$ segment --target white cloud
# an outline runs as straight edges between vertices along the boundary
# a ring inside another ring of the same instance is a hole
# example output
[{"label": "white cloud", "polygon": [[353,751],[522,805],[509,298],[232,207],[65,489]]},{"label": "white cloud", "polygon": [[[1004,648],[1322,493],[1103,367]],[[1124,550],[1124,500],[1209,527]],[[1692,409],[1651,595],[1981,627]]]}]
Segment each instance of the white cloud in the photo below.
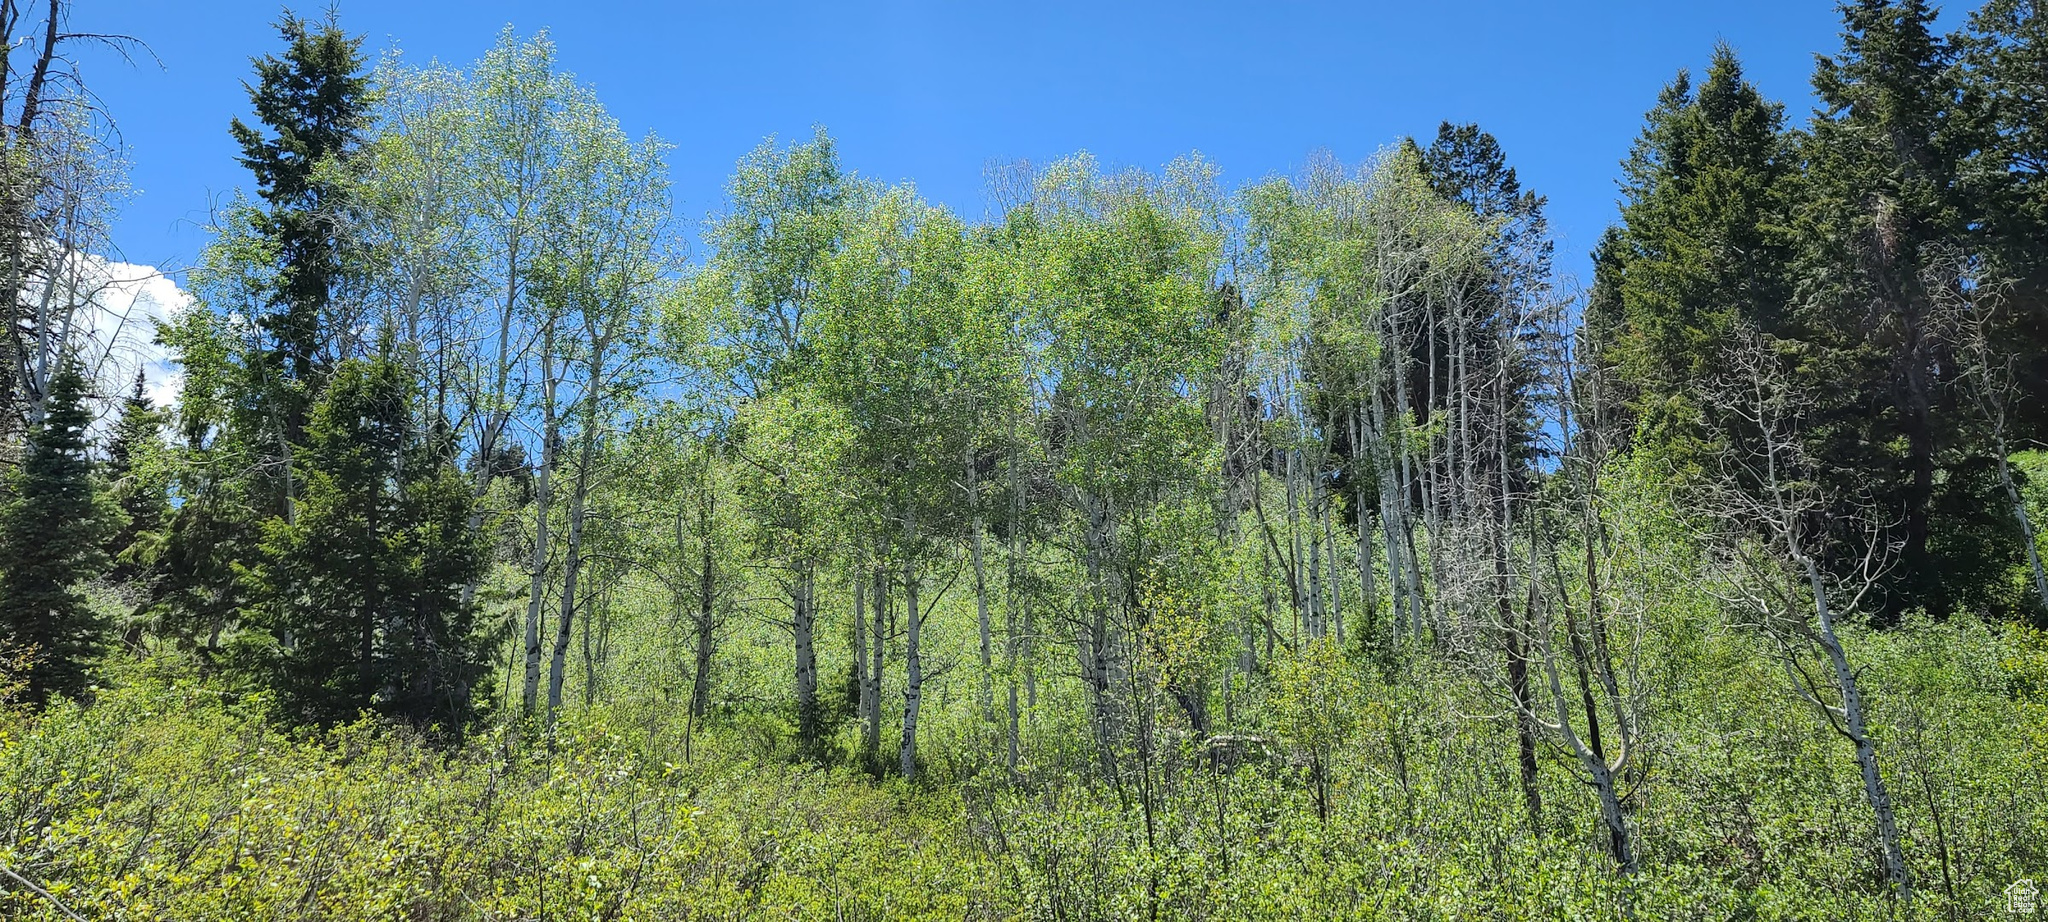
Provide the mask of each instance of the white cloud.
[{"label": "white cloud", "polygon": [[[182,383],[182,374],[155,338],[157,324],[192,306],[192,299],[175,281],[154,266],[109,261],[99,256],[75,256],[61,283],[76,293],[72,317],[74,342],[95,372],[97,390],[107,398],[102,404],[106,410],[129,393],[138,368],[143,373],[145,392],[157,406],[165,406],[175,401]],[[28,296],[37,298],[35,289]]]},{"label": "white cloud", "polygon": [[175,402],[183,382],[183,375],[163,347],[154,342],[155,326],[192,306],[192,299],[174,280],[154,267],[127,263],[108,263],[105,267],[108,277],[117,280],[109,286],[102,315],[110,323],[124,328],[114,340],[115,360],[121,367],[123,382],[132,381],[135,370],[140,366],[145,375],[145,391],[156,406],[163,407]]}]

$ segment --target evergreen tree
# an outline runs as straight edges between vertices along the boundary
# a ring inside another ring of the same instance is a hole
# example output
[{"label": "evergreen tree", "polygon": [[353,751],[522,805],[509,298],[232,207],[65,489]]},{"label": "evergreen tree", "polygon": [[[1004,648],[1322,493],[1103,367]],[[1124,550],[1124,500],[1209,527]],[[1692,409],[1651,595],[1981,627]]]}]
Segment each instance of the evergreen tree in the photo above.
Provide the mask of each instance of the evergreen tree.
[{"label": "evergreen tree", "polygon": [[0,510],[0,629],[9,648],[34,650],[27,691],[30,699],[40,703],[55,695],[79,696],[86,688],[88,664],[106,648],[108,625],[80,591],[80,584],[101,574],[107,561],[101,546],[108,524],[96,496],[92,463],[87,450],[87,430],[92,420],[85,402],[86,382],[76,362],[68,360],[53,379],[47,415],[30,430],[22,462],[11,480],[9,501]]},{"label": "evergreen tree", "polygon": [[1801,245],[1794,322],[1804,342],[1801,373],[1815,407],[1810,450],[1830,479],[1831,495],[1870,498],[1896,520],[1887,539],[1900,549],[1883,605],[1890,615],[1921,607],[1940,616],[1963,605],[1996,605],[1988,593],[2018,562],[2018,546],[1977,433],[1960,405],[1951,345],[1936,320],[1936,300],[1960,282],[1946,265],[1958,260],[1969,244],[1966,203],[1958,181],[1964,143],[1952,47],[1929,29],[1935,13],[1923,0],[1859,0],[1844,5],[1844,50],[1819,62],[1813,83],[1822,103],[1802,150],[1807,167],[1795,228]]},{"label": "evergreen tree", "polygon": [[1959,39],[1963,103],[1968,120],[1960,142],[1967,152],[1962,183],[1982,260],[1980,281],[1997,293],[2002,316],[1995,318],[1997,339],[2016,360],[2013,410],[2023,434],[2037,438],[2048,429],[2048,93],[2042,93],[2042,74],[2048,74],[2048,16],[2033,0],[1991,0],[1971,16],[1968,32]]},{"label": "evergreen tree", "polygon": [[1468,206],[1482,219],[1498,223],[1484,277],[1471,284],[1478,294],[1470,306],[1451,319],[1445,350],[1458,356],[1472,379],[1486,379],[1483,385],[1448,380],[1455,363],[1446,363],[1439,392],[1446,407],[1457,398],[1461,388],[1490,387],[1486,405],[1503,412],[1510,444],[1495,447],[1483,467],[1491,472],[1531,451],[1530,391],[1537,373],[1526,350],[1509,350],[1507,345],[1529,334],[1533,316],[1550,292],[1554,243],[1544,210],[1548,199],[1523,187],[1495,137],[1474,124],[1456,125],[1444,121],[1431,145],[1418,151],[1429,185],[1440,195]]},{"label": "evergreen tree", "polygon": [[336,332],[324,315],[343,268],[340,229],[335,219],[344,191],[337,166],[360,147],[372,97],[358,38],[345,34],[331,16],[316,27],[288,12],[276,26],[287,46],[282,57],[268,56],[255,60],[256,84],[245,86],[263,131],[234,119],[230,131],[241,150],[240,162],[253,173],[267,210],[252,213],[253,231],[270,243],[278,271],[269,311],[259,322],[273,340],[267,363],[282,383],[300,390],[287,400],[288,433],[294,437],[321,372],[325,339]]},{"label": "evergreen tree", "polygon": [[156,547],[157,574],[143,609],[155,617],[155,632],[212,656],[253,602],[247,570],[258,558],[268,517],[294,518],[296,447],[304,442],[305,423],[335,354],[334,337],[350,334],[359,324],[334,310],[335,289],[350,267],[338,217],[349,201],[344,166],[359,146],[373,100],[357,37],[347,36],[331,18],[315,25],[288,13],[277,25],[285,50],[253,60],[256,80],[246,84],[257,124],[234,120],[230,129],[263,207],[239,200],[191,275],[195,293],[207,306],[159,327],[159,337],[186,374],[175,415],[181,460],[171,486],[178,499]]},{"label": "evergreen tree", "polygon": [[147,396],[145,374],[138,371],[131,395],[125,399],[108,447],[103,476],[121,511],[121,524],[112,533],[102,549],[114,563],[109,577],[118,582],[130,582],[143,575],[158,543],[170,511],[167,495],[167,475],[162,462],[164,417]]},{"label": "evergreen tree", "polygon": [[467,525],[474,499],[464,477],[442,458],[439,430],[420,425],[407,369],[392,359],[388,346],[377,359],[346,361],[336,368],[331,386],[310,415],[305,451],[298,461],[306,488],[295,523],[272,520],[266,524],[259,592],[276,612],[275,634],[295,638],[275,662],[275,683],[287,708],[299,719],[321,724],[345,721],[366,710],[425,727],[458,733],[479,708],[472,691],[486,667],[487,646],[461,590],[485,565],[485,543]]},{"label": "evergreen tree", "polygon": [[1745,78],[1732,49],[1718,45],[1704,81],[1695,89],[1684,71],[1666,88],[1624,167],[1621,221],[1597,248],[1594,303],[1589,307],[1588,332],[1617,392],[1609,395],[1630,425],[1629,443],[1658,456],[1668,469],[1687,477],[1696,476],[1718,448],[1741,436],[1709,408],[1701,392],[1727,371],[1725,350],[1735,329],[1746,327],[1779,333],[1789,290],[1790,241],[1784,229],[1793,165],[1782,129],[1782,106],[1768,101]]},{"label": "evergreen tree", "polygon": [[1541,285],[1548,278],[1554,246],[1543,210],[1548,200],[1532,191],[1524,190],[1495,137],[1475,124],[1456,125],[1444,121],[1431,145],[1418,151],[1431,187],[1442,195],[1471,207],[1482,218],[1502,220],[1495,248],[1500,259],[1514,264],[1515,271],[1504,276],[1508,284]]}]

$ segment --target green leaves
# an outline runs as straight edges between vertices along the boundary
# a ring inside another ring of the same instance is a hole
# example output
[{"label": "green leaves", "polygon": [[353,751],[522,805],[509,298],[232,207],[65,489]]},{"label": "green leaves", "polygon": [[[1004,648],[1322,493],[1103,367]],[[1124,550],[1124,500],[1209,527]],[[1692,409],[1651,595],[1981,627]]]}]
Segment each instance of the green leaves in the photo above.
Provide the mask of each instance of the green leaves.
[{"label": "green leaves", "polygon": [[1745,438],[1723,412],[1710,412],[1708,392],[1730,373],[1729,344],[1745,329],[1784,333],[1790,320],[1792,237],[1788,229],[1796,173],[1794,157],[1782,128],[1782,106],[1765,100],[1745,78],[1731,49],[1717,47],[1704,82],[1696,86],[1684,71],[1665,90],[1624,166],[1622,222],[1598,248],[1587,329],[1602,363],[1612,368],[1619,401],[1635,420],[1637,443],[1685,479],[1698,480],[1713,463],[1710,453]]},{"label": "green leaves", "polygon": [[40,704],[54,696],[79,696],[86,691],[88,671],[109,643],[107,619],[83,595],[84,584],[103,570],[108,560],[101,546],[115,524],[101,500],[86,440],[91,418],[86,404],[86,381],[76,361],[67,355],[52,379],[44,418],[30,430],[19,466],[11,470],[0,510],[0,649],[10,656],[32,655],[26,692],[29,699]]},{"label": "green leaves", "polygon": [[274,684],[288,713],[307,722],[333,726],[370,711],[456,736],[485,704],[474,692],[489,662],[486,641],[462,592],[484,567],[483,538],[468,526],[474,498],[460,473],[444,460],[414,400],[405,369],[387,353],[375,359],[344,362],[311,418],[304,455],[295,460],[304,478],[304,492],[293,519],[266,522],[262,561],[256,573],[265,604],[255,610],[283,645],[275,654]]}]

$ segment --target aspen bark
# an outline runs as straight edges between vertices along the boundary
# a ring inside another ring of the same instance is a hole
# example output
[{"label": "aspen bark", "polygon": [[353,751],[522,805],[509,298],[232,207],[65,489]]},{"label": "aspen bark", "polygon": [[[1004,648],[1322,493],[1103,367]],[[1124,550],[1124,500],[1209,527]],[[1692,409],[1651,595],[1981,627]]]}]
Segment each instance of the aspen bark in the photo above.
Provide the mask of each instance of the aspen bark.
[{"label": "aspen bark", "polygon": [[884,657],[889,634],[889,625],[887,594],[888,577],[885,569],[878,564],[873,574],[874,585],[870,626],[872,643],[869,652],[872,663],[866,674],[867,684],[863,696],[866,705],[862,744],[863,750],[871,762],[878,759],[881,734],[881,710],[880,691],[884,673]]},{"label": "aspen bark", "polygon": [[587,505],[590,469],[595,460],[594,436],[586,429],[576,475],[573,482],[567,515],[563,579],[558,611],[557,630],[550,663],[546,723],[551,731],[560,706],[573,623],[579,602],[577,595],[580,572],[582,568],[582,545]]},{"label": "aspen bark", "polygon": [[1880,770],[1875,742],[1869,733],[1858,680],[1836,632],[1832,611],[1827,599],[1825,582],[1815,562],[1795,546],[1794,553],[1800,561],[1814,596],[1821,646],[1830,663],[1841,704],[1839,711],[1842,723],[1836,727],[1854,746],[1867,801],[1872,809],[1883,855],[1887,878],[1900,902],[1909,902],[1913,895],[1913,884],[1904,856],[1892,800]]},{"label": "aspen bark", "polygon": [[701,544],[698,580],[698,607],[695,626],[696,631],[690,712],[693,718],[705,717],[708,712],[715,623],[715,559],[711,532],[716,500],[709,475],[710,460],[707,456],[704,480],[699,501],[699,536]]},{"label": "aspen bark", "polygon": [[974,504],[975,511],[971,525],[972,532],[970,552],[973,571],[977,618],[980,675],[978,702],[985,721],[994,722],[992,630],[983,553],[984,527],[979,508],[979,500],[974,463],[970,458],[967,468],[967,481],[970,493],[969,502]]},{"label": "aspen bark", "polygon": [[1328,598],[1326,610],[1330,627],[1334,629],[1335,638],[1340,648],[1344,645],[1346,637],[1342,601],[1339,558],[1333,523],[1336,513],[1332,503],[1325,501],[1322,519],[1324,543],[1328,568],[1327,583]]},{"label": "aspen bark", "polygon": [[821,717],[817,693],[817,672],[814,641],[816,614],[815,583],[815,567],[809,560],[798,563],[792,578],[792,628],[795,651],[795,674],[799,745],[806,757],[815,755],[821,736]]},{"label": "aspen bark", "polygon": [[905,778],[915,778],[917,765],[917,728],[922,699],[923,670],[920,643],[921,626],[924,619],[919,597],[919,580],[914,561],[914,554],[907,554],[904,575],[906,615],[905,652],[905,685],[901,743],[899,750],[900,771]]},{"label": "aspen bark", "polygon": [[534,505],[535,531],[533,552],[530,561],[531,582],[525,625],[525,670],[521,701],[523,713],[530,715],[537,709],[542,656],[543,650],[540,629],[550,547],[550,523],[552,499],[552,476],[557,460],[559,438],[559,421],[555,409],[556,375],[554,371],[555,334],[551,322],[543,334],[542,365],[543,394],[542,459],[536,478]]}]

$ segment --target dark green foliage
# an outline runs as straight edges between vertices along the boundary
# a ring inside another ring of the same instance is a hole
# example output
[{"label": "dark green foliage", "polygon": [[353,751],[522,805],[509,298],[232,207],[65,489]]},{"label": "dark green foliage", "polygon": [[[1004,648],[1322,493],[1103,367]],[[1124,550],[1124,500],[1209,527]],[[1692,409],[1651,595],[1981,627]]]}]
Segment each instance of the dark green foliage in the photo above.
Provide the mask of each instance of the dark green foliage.
[{"label": "dark green foliage", "polygon": [[1626,426],[1628,444],[1686,483],[1741,466],[1739,458],[1757,439],[1727,406],[1727,388],[1759,369],[1736,367],[1734,344],[1752,332],[1775,344],[1782,374],[1798,393],[1805,470],[1832,501],[1815,522],[1847,548],[1861,547],[1866,522],[1883,523],[1880,540],[1893,550],[1878,605],[1889,618],[1919,607],[1941,615],[1967,608],[2013,612],[2008,576],[2021,562],[2021,538],[1997,479],[1993,439],[1964,385],[1958,324],[1984,324],[2015,372],[2005,439],[2015,445],[2040,433],[2040,321],[2025,306],[2039,288],[2027,279],[2040,238],[2015,232],[2026,224],[2027,131],[2011,123],[2026,105],[1994,71],[2027,61],[2031,10],[1991,10],[1977,19],[1979,38],[1957,45],[1929,31],[1934,12],[1921,2],[1844,4],[1843,51],[1819,62],[1813,82],[1823,106],[1804,135],[1784,131],[1781,107],[1760,97],[1726,46],[1717,50],[1704,82],[1695,87],[1684,73],[1665,89],[1624,169],[1622,218],[1595,250],[1595,284],[1585,310],[1585,333],[1604,372],[1602,404]]},{"label": "dark green foliage", "polygon": [[1680,477],[1697,477],[1738,435],[1726,414],[1714,412],[1709,392],[1728,371],[1726,348],[1738,328],[1778,333],[1790,289],[1786,271],[1791,249],[1784,219],[1793,165],[1782,131],[1782,106],[1766,100],[1745,78],[1731,48],[1717,46],[1705,81],[1696,88],[1683,70],[1663,92],[1623,168],[1622,221],[1595,250],[1595,286],[1587,312],[1587,334],[1614,388],[1605,400],[1633,424],[1633,445],[1656,454]]},{"label": "dark green foliage", "polygon": [[1444,121],[1431,145],[1420,149],[1421,162],[1432,187],[1442,195],[1470,206],[1481,217],[1503,221],[1496,246],[1502,260],[1514,263],[1517,270],[1507,282],[1511,285],[1535,285],[1547,282],[1554,246],[1543,210],[1547,199],[1521,187],[1515,169],[1507,165],[1505,155],[1496,138],[1475,124],[1454,125]]},{"label": "dark green foliage", "polygon": [[345,194],[339,166],[359,145],[371,100],[369,77],[362,72],[361,38],[348,36],[331,17],[315,26],[288,12],[276,26],[287,47],[281,57],[267,55],[255,61],[256,82],[246,87],[261,130],[235,119],[230,130],[241,150],[241,163],[251,171],[269,210],[252,213],[253,230],[274,248],[277,276],[268,313],[258,321],[274,342],[265,363],[284,394],[286,431],[294,439],[321,374],[328,340],[337,332],[325,315],[335,286],[344,272],[341,233],[335,220]]},{"label": "dark green foliage", "polygon": [[325,724],[348,721],[365,709],[420,726],[458,732],[484,704],[472,693],[486,666],[486,652],[473,609],[462,601],[462,588],[483,566],[485,546],[467,524],[474,500],[467,482],[441,456],[436,434],[420,423],[413,402],[409,371],[387,355],[343,362],[309,422],[305,451],[297,462],[305,487],[294,521],[271,520],[264,532],[258,613],[274,605],[272,630],[282,644],[274,662],[276,685],[287,709],[300,719]]},{"label": "dark green foliage", "polygon": [[122,513],[123,521],[102,548],[115,565],[108,577],[117,582],[129,582],[142,576],[147,570],[171,511],[168,499],[168,472],[163,458],[167,450],[163,441],[164,415],[146,396],[144,374],[138,372],[132,394],[124,401],[108,446],[103,476]]},{"label": "dark green foliage", "polygon": [[77,696],[86,689],[89,664],[105,650],[109,625],[82,594],[80,585],[102,573],[108,560],[101,547],[109,524],[95,493],[94,466],[87,449],[87,430],[92,420],[84,403],[86,383],[76,362],[67,360],[53,379],[45,418],[30,430],[21,464],[11,477],[6,505],[0,508],[0,638],[11,649],[32,648],[34,657],[26,691],[29,699],[40,703],[55,695]]},{"label": "dark green foliage", "polygon": [[1961,405],[1950,339],[1936,317],[1937,299],[1964,283],[1962,260],[1969,223],[1958,184],[1961,154],[1952,48],[1929,29],[1934,11],[1919,0],[1895,3],[1864,1],[1844,6],[1844,51],[1819,61],[1813,83],[1823,105],[1803,145],[1804,191],[1794,219],[1799,251],[1793,323],[1805,344],[1802,373],[1814,384],[1813,453],[1836,496],[1866,495],[1879,505],[1900,550],[1883,607],[1893,614],[1920,607],[1945,615],[1973,592],[1963,576],[1973,557],[2017,544],[1999,532],[2001,516],[1967,493],[1972,479],[1951,475],[1984,449]]},{"label": "dark green foliage", "polygon": [[2007,310],[1999,338],[2015,352],[2020,365],[2015,378],[2023,396],[2013,407],[2024,427],[2034,432],[2048,431],[2048,243],[2048,121],[2048,93],[2043,92],[2043,74],[2048,74],[2048,17],[2033,0],[1992,0],[1973,15],[1967,32],[1955,39],[1961,64],[1961,116],[1967,121],[1955,130],[1968,153],[1962,165],[1961,185],[1981,258],[1984,283],[1998,292]]},{"label": "dark green foliage", "polygon": [[[1494,136],[1474,124],[1456,125],[1444,122],[1430,146],[1420,149],[1420,160],[1430,186],[1441,195],[1470,206],[1480,218],[1497,222],[1491,264],[1469,284],[1478,294],[1472,305],[1447,320],[1444,351],[1457,361],[1437,360],[1444,368],[1437,390],[1445,407],[1457,399],[1455,385],[1471,383],[1452,380],[1461,361],[1469,376],[1493,381],[1486,399],[1503,417],[1506,445],[1488,445],[1484,468],[1496,471],[1501,463],[1526,460],[1534,449],[1532,393],[1538,372],[1533,359],[1538,350],[1511,348],[1529,337],[1551,293],[1554,243],[1544,210],[1547,198],[1523,187]],[[1418,363],[1429,368],[1430,357],[1425,353]]]},{"label": "dark green foliage", "polygon": [[155,551],[153,573],[138,612],[156,636],[211,659],[238,620],[248,592],[238,569],[254,557],[262,517],[279,509],[277,466],[266,467],[257,446],[277,444],[263,416],[256,376],[245,364],[241,332],[213,311],[192,310],[158,329],[158,339],[183,370],[183,383],[173,415],[173,462],[168,466],[173,508]]},{"label": "dark green foliage", "polygon": [[183,501],[168,523],[143,611],[157,636],[210,657],[219,650],[224,632],[236,624],[247,600],[247,587],[239,575],[240,563],[254,558],[256,513],[250,508],[238,482],[197,479],[180,493]]}]

